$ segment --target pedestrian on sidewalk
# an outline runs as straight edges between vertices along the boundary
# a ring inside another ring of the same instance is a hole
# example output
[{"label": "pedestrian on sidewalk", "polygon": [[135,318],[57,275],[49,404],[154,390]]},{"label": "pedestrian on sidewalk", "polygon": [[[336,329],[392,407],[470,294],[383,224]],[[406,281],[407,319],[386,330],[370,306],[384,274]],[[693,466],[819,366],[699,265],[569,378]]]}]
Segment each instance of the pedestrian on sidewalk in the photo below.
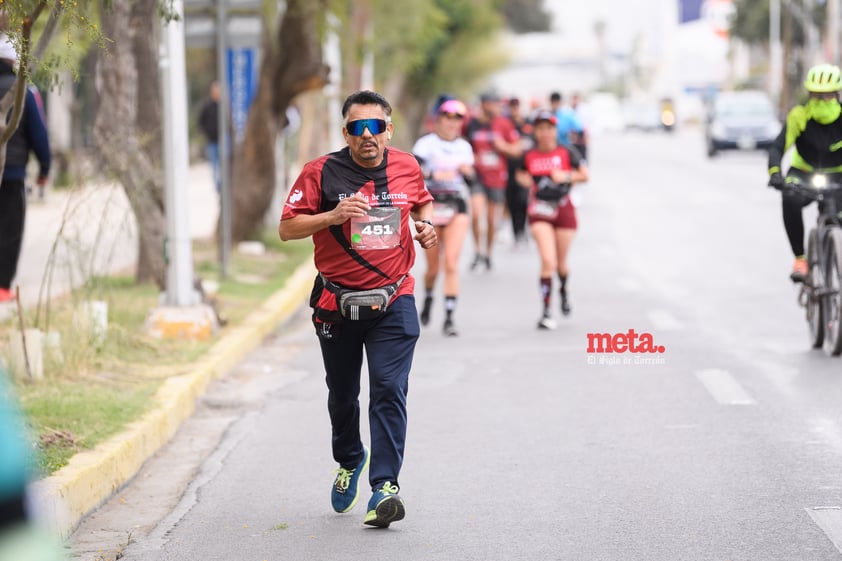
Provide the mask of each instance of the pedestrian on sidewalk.
[{"label": "pedestrian on sidewalk", "polygon": [[198,124],[201,131],[205,138],[205,154],[207,159],[211,166],[215,186],[217,193],[221,193],[221,178],[219,144],[219,111],[220,89],[218,81],[214,80],[209,87],[208,96],[204,101],[201,107],[199,115]]},{"label": "pedestrian on sidewalk", "polygon": [[[313,320],[321,348],[328,387],[328,410],[332,427],[332,451],[339,468],[331,490],[331,503],[336,512],[349,512],[357,502],[359,477],[370,464],[369,482],[373,491],[363,523],[382,528],[405,517],[405,503],[398,494],[406,434],[408,377],[420,329],[414,295],[414,279],[409,272],[415,261],[414,239],[426,250],[438,243],[432,221],[432,195],[426,190],[421,168],[413,155],[386,146],[393,133],[390,102],[374,91],[361,91],[351,94],[342,106],[346,147],[308,162],[291,188],[282,213],[278,234],[283,241],[313,236],[315,265],[319,272],[309,302],[314,309]],[[361,442],[359,397],[363,350],[368,363],[370,387],[369,403],[370,449]],[[411,216],[416,233],[414,237],[408,224]]]},{"label": "pedestrian on sidewalk", "polygon": [[[26,182],[27,164],[30,153],[34,153],[39,163],[37,182],[40,191],[46,186],[50,170],[51,156],[46,126],[33,92],[27,87],[25,94],[23,110],[19,126],[6,145],[6,159],[0,186],[0,302],[8,301],[13,298],[11,287],[16,274],[24,234],[26,207]],[[17,78],[15,71],[17,56],[16,51],[6,35],[0,35],[0,98],[10,90]]]}]

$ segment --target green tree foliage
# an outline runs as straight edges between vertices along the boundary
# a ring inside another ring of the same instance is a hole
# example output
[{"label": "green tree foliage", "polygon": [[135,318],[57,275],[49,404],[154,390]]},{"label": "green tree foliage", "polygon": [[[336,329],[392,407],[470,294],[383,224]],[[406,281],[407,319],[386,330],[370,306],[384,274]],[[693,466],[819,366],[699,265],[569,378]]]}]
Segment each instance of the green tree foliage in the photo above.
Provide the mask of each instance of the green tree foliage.
[{"label": "green tree foliage", "polygon": [[550,31],[552,24],[552,15],[545,10],[544,5],[544,0],[504,0],[502,3],[502,12],[509,28],[516,33],[539,32],[543,32]]},{"label": "green tree foliage", "polygon": [[15,84],[0,100],[0,114],[11,116],[0,125],[0,173],[5,168],[6,144],[18,126],[23,106],[26,83],[33,77],[33,69],[42,83],[52,83],[57,69],[69,67],[71,49],[55,50],[51,56],[46,55],[49,45],[60,26],[69,33],[80,34],[101,40],[101,34],[95,23],[85,15],[89,3],[81,0],[19,0],[12,2],[0,0],[0,32],[7,36],[18,53],[17,71],[18,79]]},{"label": "green tree foliage", "polygon": [[107,44],[99,26],[95,2],[83,0],[23,0],[12,2],[0,0],[0,27],[8,36],[25,62],[24,72],[39,84],[54,84],[57,71],[68,70],[74,72],[93,44],[103,47]]},{"label": "green tree foliage", "polygon": [[[466,95],[491,73],[503,67],[508,61],[499,33],[503,26],[503,18],[493,0],[427,0],[415,2],[419,17],[415,21],[399,24],[391,40],[376,46],[375,56],[378,79],[385,82],[397,73],[404,74],[406,95],[420,99],[430,100],[443,90]],[[400,12],[399,8],[387,1],[381,1],[383,5],[376,10],[375,29],[396,24],[401,19],[397,14],[389,18],[389,11]],[[399,44],[403,44],[405,56],[389,61]]]},{"label": "green tree foliage", "polygon": [[[769,42],[770,0],[735,0],[736,13],[731,22],[730,34],[750,44],[763,44]],[[824,6],[817,4],[813,6],[812,13],[799,8],[804,4],[799,0],[781,0],[782,17],[786,16],[787,9],[791,13],[804,10],[820,29],[824,28],[826,11]],[[806,43],[806,33],[803,25],[798,17],[793,17],[793,45],[802,46]]]},{"label": "green tree foliage", "polygon": [[[414,134],[419,127],[425,109],[440,92],[449,92],[468,99],[488,76],[508,64],[506,45],[502,38],[505,22],[499,0],[368,0],[374,31],[369,41],[361,37],[356,29],[343,47],[343,52],[360,48],[358,63],[362,60],[362,52],[370,52],[374,59],[376,87],[386,93],[397,111],[396,118],[405,124],[396,131],[398,138],[404,133]],[[350,0],[332,0],[331,7],[340,20],[340,25],[347,31],[355,7]]]},{"label": "green tree foliage", "polygon": [[768,42],[769,38],[769,0],[735,0],[736,13],[731,22],[730,33],[733,36],[751,44],[756,44]]}]

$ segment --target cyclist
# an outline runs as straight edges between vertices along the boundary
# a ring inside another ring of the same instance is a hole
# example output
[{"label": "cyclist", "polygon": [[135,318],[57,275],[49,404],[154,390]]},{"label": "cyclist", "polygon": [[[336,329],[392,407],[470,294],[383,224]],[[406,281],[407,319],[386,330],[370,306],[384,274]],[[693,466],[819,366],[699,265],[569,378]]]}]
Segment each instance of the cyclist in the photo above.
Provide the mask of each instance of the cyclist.
[{"label": "cyclist", "polygon": [[473,151],[471,146],[461,135],[463,121],[468,112],[465,103],[450,98],[439,105],[433,131],[417,140],[412,150],[421,165],[427,187],[433,197],[433,222],[436,228],[439,245],[426,250],[427,267],[424,279],[425,297],[420,317],[422,325],[429,324],[435,285],[439,272],[441,261],[444,260],[444,286],[445,318],[443,331],[446,336],[454,336],[458,334],[453,321],[459,287],[458,267],[460,252],[469,227],[468,208],[468,186],[475,176]]},{"label": "cyclist", "polygon": [[[471,269],[484,264],[487,270],[491,270],[491,254],[496,230],[501,217],[505,198],[505,191],[508,173],[507,158],[520,156],[521,152],[517,130],[507,118],[503,116],[500,96],[494,92],[485,92],[480,97],[481,104],[479,113],[471,119],[465,129],[465,136],[473,147],[477,179],[471,187],[471,205],[472,227],[476,253]],[[485,223],[485,240],[482,239],[483,219]]]},{"label": "cyclist", "polygon": [[533,118],[536,147],[524,154],[522,166],[517,170],[517,179],[522,187],[529,189],[528,217],[532,236],[537,244],[541,262],[540,273],[540,285],[543,308],[542,316],[538,324],[538,329],[553,329],[557,326],[550,312],[553,272],[557,273],[560,283],[561,310],[563,315],[570,315],[571,309],[567,289],[569,273],[567,257],[577,226],[575,210],[568,194],[573,184],[588,181],[588,169],[576,150],[559,145],[557,137],[557,118],[552,111],[539,110]]},{"label": "cyclist", "polygon": [[[842,109],[839,99],[839,92],[842,87],[842,74],[837,66],[829,64],[820,64],[809,69],[804,84],[809,96],[807,102],[802,105],[796,105],[788,114],[785,124],[770,150],[768,160],[769,186],[782,190],[782,208],[784,225],[795,260],[790,278],[795,282],[802,282],[807,278],[808,266],[804,249],[804,227],[802,209],[812,201],[806,196],[784,189],[787,182],[800,182],[816,171],[828,174],[836,181],[842,180],[842,175],[833,178],[833,174],[842,174]],[[781,163],[784,154],[793,146],[794,151],[786,179],[782,176]]]}]

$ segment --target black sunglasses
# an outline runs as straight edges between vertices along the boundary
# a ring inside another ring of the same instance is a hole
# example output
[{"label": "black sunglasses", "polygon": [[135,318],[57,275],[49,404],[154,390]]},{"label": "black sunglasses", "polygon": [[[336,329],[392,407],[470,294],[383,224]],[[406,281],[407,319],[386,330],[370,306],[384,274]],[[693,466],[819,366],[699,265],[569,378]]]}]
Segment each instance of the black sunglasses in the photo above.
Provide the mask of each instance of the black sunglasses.
[{"label": "black sunglasses", "polygon": [[354,136],[362,136],[367,127],[372,135],[381,134],[386,131],[387,125],[387,121],[380,119],[372,119],[370,118],[351,121],[346,124],[345,127],[349,135]]},{"label": "black sunglasses", "polygon": [[464,115],[460,113],[442,113],[443,116],[450,119],[463,119]]}]

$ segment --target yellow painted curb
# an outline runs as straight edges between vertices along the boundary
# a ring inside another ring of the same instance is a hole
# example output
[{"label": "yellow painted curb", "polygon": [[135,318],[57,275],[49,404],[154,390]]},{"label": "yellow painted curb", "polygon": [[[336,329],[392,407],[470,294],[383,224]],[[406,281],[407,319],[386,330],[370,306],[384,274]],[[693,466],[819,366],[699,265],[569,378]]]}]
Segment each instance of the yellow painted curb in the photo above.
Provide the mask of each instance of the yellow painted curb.
[{"label": "yellow painted curb", "polygon": [[37,511],[49,529],[63,538],[69,536],[84,516],[102,504],[136,474],[148,458],[169,441],[184,420],[194,412],[197,397],[202,395],[210,382],[232,368],[252,350],[261,344],[265,337],[306,302],[316,273],[313,263],[309,261],[297,269],[283,288],[273,295],[241,324],[226,333],[195,366],[191,373],[168,379],[157,392],[156,399],[159,405],[123,432],[102,443],[93,450],[76,454],[65,467],[54,474],[33,484],[33,497]]}]

